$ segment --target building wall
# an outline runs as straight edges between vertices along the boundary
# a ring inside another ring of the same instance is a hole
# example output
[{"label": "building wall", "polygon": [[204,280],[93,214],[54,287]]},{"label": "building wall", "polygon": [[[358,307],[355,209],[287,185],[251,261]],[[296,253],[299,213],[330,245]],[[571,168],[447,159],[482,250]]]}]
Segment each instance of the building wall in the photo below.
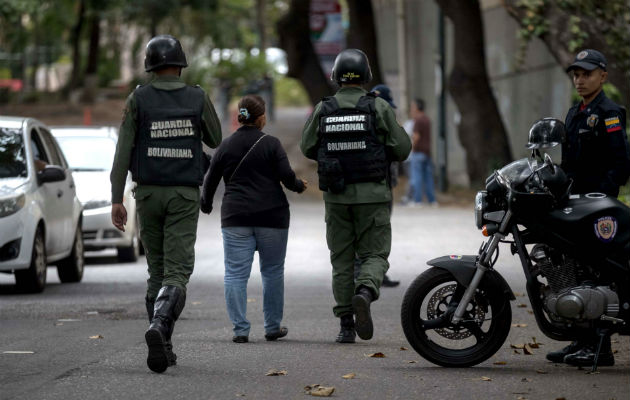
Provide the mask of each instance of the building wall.
[{"label": "building wall", "polygon": [[[487,66],[492,88],[508,133],[514,159],[527,156],[525,145],[529,128],[537,119],[550,116],[563,120],[570,104],[571,82],[540,40],[533,40],[529,46],[525,63],[517,70],[515,61],[520,44],[517,35],[518,25],[507,13],[498,0],[482,0],[485,36]],[[406,47],[410,98],[421,97],[426,101],[428,114],[433,122],[433,154],[437,156],[437,105],[439,89],[438,50],[438,22],[439,8],[433,0],[405,0],[407,43]],[[399,98],[398,60],[396,0],[372,0],[375,11],[381,67],[385,75],[384,79],[390,85],[395,96]],[[448,178],[451,185],[469,186],[469,181],[466,173],[465,152],[459,141],[456,127],[461,115],[449,95],[447,103],[447,146]],[[446,19],[446,61],[448,74],[453,60],[452,25]],[[560,153],[555,148],[551,155],[559,162]],[[407,117],[399,114],[399,118],[402,122]]]}]

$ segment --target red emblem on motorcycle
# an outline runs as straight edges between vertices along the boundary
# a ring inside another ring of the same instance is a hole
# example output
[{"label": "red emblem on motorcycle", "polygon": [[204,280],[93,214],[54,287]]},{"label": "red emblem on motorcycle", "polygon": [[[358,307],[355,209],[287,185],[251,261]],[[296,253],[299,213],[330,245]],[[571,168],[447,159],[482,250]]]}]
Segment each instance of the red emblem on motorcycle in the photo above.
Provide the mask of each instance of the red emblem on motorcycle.
[{"label": "red emblem on motorcycle", "polygon": [[616,234],[617,228],[617,223],[616,219],[610,216],[600,218],[596,221],[594,225],[595,233],[598,239],[603,242],[607,243],[613,240]]}]

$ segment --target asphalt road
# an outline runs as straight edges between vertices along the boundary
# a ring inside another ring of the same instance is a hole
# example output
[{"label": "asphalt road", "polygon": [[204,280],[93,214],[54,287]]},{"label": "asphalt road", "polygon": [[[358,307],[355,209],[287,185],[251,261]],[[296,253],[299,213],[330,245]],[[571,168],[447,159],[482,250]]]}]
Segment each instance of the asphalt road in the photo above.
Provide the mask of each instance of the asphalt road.
[{"label": "asphalt road", "polygon": [[[628,337],[613,337],[617,364],[592,375],[572,367],[550,364],[543,358],[546,351],[564,346],[547,338],[536,328],[527,298],[520,295],[512,305],[514,323],[528,326],[513,327],[508,339],[496,355],[474,368],[448,369],[429,364],[410,348],[400,327],[400,307],[405,288],[425,268],[427,259],[446,254],[475,254],[483,238],[474,227],[472,210],[457,208],[422,209],[395,207],[393,217],[393,241],[390,276],[403,282],[399,288],[383,289],[381,299],[372,306],[375,329],[374,339],[344,346],[333,342],[339,326],[332,313],[331,275],[326,245],[322,202],[297,200],[292,196],[292,219],[285,274],[285,323],[290,329],[287,339],[266,343],[262,323],[262,289],[256,260],[249,286],[248,315],[253,325],[248,345],[231,343],[231,326],[225,310],[223,295],[223,256],[218,213],[200,217],[196,268],[189,287],[187,304],[172,339],[179,358],[177,365],[159,376],[146,368],[146,346],[142,335],[148,324],[143,302],[147,267],[144,257],[134,264],[118,264],[109,252],[90,259],[81,284],[59,284],[54,266],[48,269],[49,284],[43,294],[31,295],[15,293],[12,276],[0,274],[0,399],[255,399],[305,399],[304,386],[314,384],[336,387],[332,397],[350,399],[627,399],[630,392],[630,370]],[[517,294],[525,292],[520,267],[505,247],[496,266]],[[531,342],[533,337],[543,344],[533,355],[516,354],[510,345]],[[285,376],[265,376],[270,369],[286,370]],[[385,353],[385,358],[366,357],[375,352]],[[24,354],[6,353],[14,351],[33,352]],[[354,379],[341,378],[354,372]]]}]

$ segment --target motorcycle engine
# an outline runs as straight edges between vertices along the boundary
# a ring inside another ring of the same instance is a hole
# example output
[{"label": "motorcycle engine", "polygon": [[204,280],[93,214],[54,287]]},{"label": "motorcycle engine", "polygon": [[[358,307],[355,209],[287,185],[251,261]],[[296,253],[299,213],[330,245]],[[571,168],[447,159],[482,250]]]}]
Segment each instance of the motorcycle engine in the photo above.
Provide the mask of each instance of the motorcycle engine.
[{"label": "motorcycle engine", "polygon": [[552,319],[559,321],[565,320],[582,321],[598,319],[603,315],[615,317],[619,314],[619,299],[617,293],[607,286],[598,286],[586,283],[579,283],[584,281],[583,273],[575,261],[561,254],[553,254],[554,250],[544,245],[536,245],[530,255],[541,275],[547,279],[547,285],[543,290],[544,297],[543,304]]}]

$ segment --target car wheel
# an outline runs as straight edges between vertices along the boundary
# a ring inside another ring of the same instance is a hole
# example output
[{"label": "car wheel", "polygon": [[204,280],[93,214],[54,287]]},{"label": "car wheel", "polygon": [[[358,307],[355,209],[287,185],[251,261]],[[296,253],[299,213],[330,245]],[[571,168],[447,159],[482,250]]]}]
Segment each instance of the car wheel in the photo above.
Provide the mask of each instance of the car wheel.
[{"label": "car wheel", "polygon": [[71,254],[66,258],[58,262],[57,266],[57,270],[59,278],[62,283],[66,283],[81,282],[84,271],[84,250],[82,232],[79,221],[75,235],[74,241]]},{"label": "car wheel", "polygon": [[131,246],[125,247],[117,247],[118,257],[119,262],[135,262],[138,260],[140,253],[140,248],[141,246],[138,233],[137,228],[133,232]]},{"label": "car wheel", "polygon": [[15,271],[15,277],[18,288],[26,292],[37,293],[42,292],[45,288],[47,273],[46,253],[44,235],[42,229],[38,228],[35,235],[32,252],[30,265],[28,269]]}]

